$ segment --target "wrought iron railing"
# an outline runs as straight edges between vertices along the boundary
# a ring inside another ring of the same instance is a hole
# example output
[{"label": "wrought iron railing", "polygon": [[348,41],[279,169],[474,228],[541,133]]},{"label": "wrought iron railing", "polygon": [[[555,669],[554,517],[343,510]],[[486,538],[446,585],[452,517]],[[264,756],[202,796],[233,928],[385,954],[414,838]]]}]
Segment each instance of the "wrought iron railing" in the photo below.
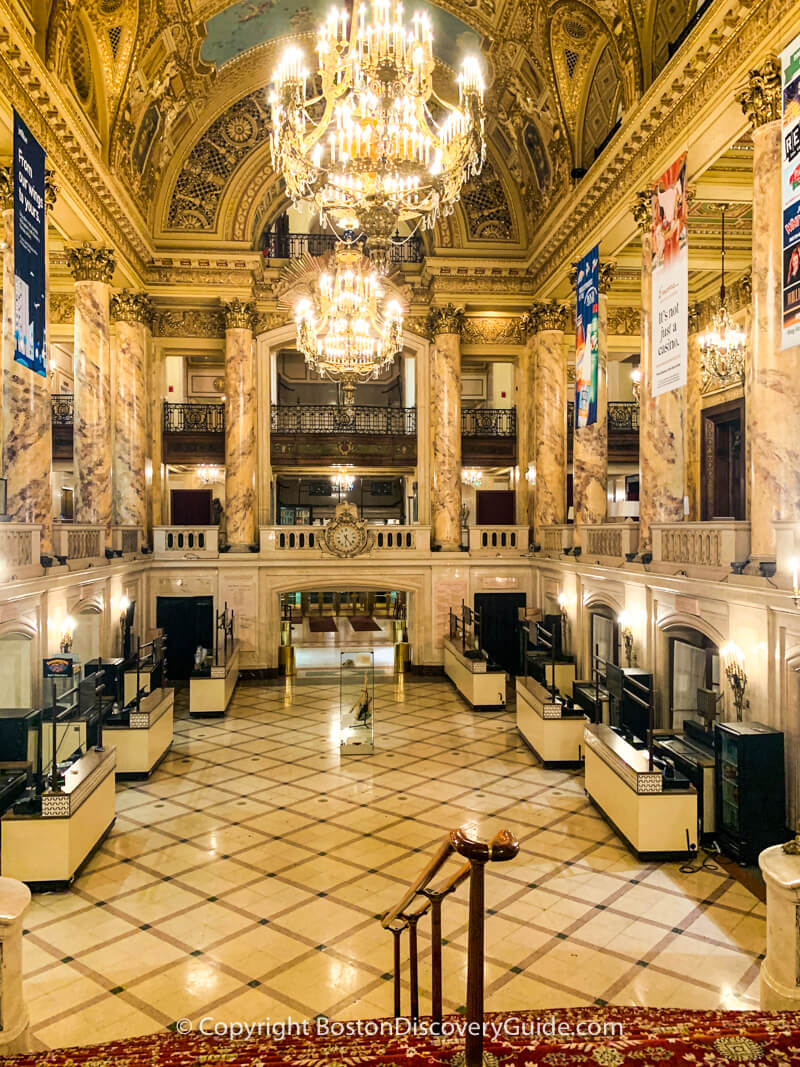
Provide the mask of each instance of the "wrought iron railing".
[{"label": "wrought iron railing", "polygon": [[51,396],[51,420],[53,425],[66,426],[72,426],[74,419],[74,403],[72,394],[56,394]]},{"label": "wrought iron railing", "polygon": [[516,436],[517,429],[516,422],[516,408],[493,409],[489,408],[471,408],[463,407],[461,414],[461,435],[468,436],[511,437]]},{"label": "wrought iron railing", "polygon": [[410,436],[416,433],[416,408],[384,407],[361,405],[273,405],[271,411],[271,432],[277,434],[326,434],[347,433],[357,435],[377,435]]},{"label": "wrought iron railing", "polygon": [[176,403],[164,402],[163,409],[163,431],[169,433],[223,433],[225,429],[225,413],[224,404],[218,402],[210,403]]},{"label": "wrought iron railing", "polygon": [[[623,433],[638,434],[639,430],[639,404],[633,401],[618,401],[608,403],[608,429],[610,433]],[[568,402],[568,412],[567,417],[569,431],[574,428],[574,402]]]},{"label": "wrought iron railing", "polygon": [[[323,256],[333,249],[338,242],[338,238],[332,234],[314,234],[290,233],[288,234],[269,234],[265,236],[262,252],[266,258],[291,259],[300,257],[307,252],[312,256]],[[390,261],[394,263],[413,263],[422,262],[424,258],[424,246],[422,240],[417,234],[407,239],[399,239],[391,246]],[[366,241],[365,236],[360,243]]]}]

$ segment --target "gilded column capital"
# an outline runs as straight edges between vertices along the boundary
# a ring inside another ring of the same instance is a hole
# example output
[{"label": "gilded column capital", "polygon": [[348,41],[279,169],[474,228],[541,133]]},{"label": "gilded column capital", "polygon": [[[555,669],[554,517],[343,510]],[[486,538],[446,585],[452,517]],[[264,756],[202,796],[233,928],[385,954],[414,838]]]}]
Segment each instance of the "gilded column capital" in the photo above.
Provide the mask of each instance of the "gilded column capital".
[{"label": "gilded column capital", "polygon": [[141,323],[151,327],[154,311],[150,298],[146,293],[133,293],[124,288],[120,293],[113,295],[110,302],[111,319],[117,322]]},{"label": "gilded column capital", "polygon": [[567,329],[568,313],[568,308],[554,300],[548,303],[538,303],[533,306],[531,314],[531,324],[534,332],[554,331],[563,332]]},{"label": "gilded column capital", "polygon": [[113,249],[93,246],[88,242],[84,242],[80,247],[68,249],[66,253],[68,266],[76,282],[87,281],[99,281],[110,285],[116,265],[115,255]]},{"label": "gilded column capital", "polygon": [[612,262],[605,262],[600,264],[599,269],[599,292],[603,294],[607,294],[612,286],[616,276],[616,263]]},{"label": "gilded column capital", "polygon": [[463,307],[456,307],[452,302],[442,307],[431,308],[426,319],[426,327],[429,337],[434,338],[441,334],[456,334],[461,335],[465,324],[465,313]]},{"label": "gilded column capital", "polygon": [[49,168],[45,168],[45,205],[47,213],[52,211],[55,205],[59,190],[54,179],[54,172]]},{"label": "gilded column capital", "polygon": [[570,286],[574,289],[577,284],[577,263],[572,263],[569,268],[568,277]]},{"label": "gilded column capital", "polygon": [[651,225],[652,203],[652,193],[649,188],[644,190],[638,190],[635,195],[631,210],[637,226],[642,234],[648,232]]},{"label": "gilded column capital", "polygon": [[231,301],[222,303],[222,310],[225,329],[243,329],[254,330],[256,319],[256,309],[254,301],[246,302],[234,297]]},{"label": "gilded column capital", "polygon": [[736,98],[754,130],[781,117],[782,96],[781,73],[781,65],[776,56],[770,55],[760,69],[749,70],[748,84],[736,93]]},{"label": "gilded column capital", "polygon": [[0,211],[4,212],[13,209],[13,174],[11,165],[6,166],[0,166]]}]

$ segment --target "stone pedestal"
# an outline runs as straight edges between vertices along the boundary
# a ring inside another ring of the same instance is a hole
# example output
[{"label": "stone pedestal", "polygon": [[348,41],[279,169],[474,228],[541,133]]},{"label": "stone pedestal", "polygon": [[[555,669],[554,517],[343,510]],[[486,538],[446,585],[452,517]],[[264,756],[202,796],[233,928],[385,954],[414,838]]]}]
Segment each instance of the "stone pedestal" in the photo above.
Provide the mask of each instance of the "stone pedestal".
[{"label": "stone pedestal", "polygon": [[256,431],[256,367],[253,340],[255,309],[253,304],[235,299],[223,306],[226,330],[225,377],[226,388],[225,397],[225,506],[226,540],[232,551],[247,551],[256,541],[256,476],[257,454]]},{"label": "stone pedestal", "polygon": [[110,347],[110,285],[115,265],[113,250],[85,245],[68,251],[67,256],[75,281],[74,406],[73,444],[75,523],[109,526],[112,520],[112,490],[111,479],[113,410],[110,389],[111,352]]},{"label": "stone pedestal", "polygon": [[567,371],[563,343],[563,338],[567,317],[566,308],[556,303],[537,305],[533,312],[536,332],[534,345],[535,365],[535,469],[534,544],[542,544],[541,527],[562,524],[566,521],[567,396]]},{"label": "stone pedestal", "polygon": [[0,1032],[0,1054],[7,1056],[30,1051],[28,1012],[23,997],[22,970],[22,938],[23,918],[31,900],[30,890],[24,884],[11,878],[0,877],[0,995],[0,1014],[2,1021]]},{"label": "stone pedestal", "polygon": [[431,467],[431,535],[432,547],[445,551],[458,551],[461,544],[461,379],[460,353],[464,312],[449,305],[444,308],[432,309],[427,320],[432,342],[430,357]]},{"label": "stone pedestal", "polygon": [[775,560],[774,521],[800,521],[800,381],[797,373],[800,357],[800,346],[781,351],[782,301],[781,150],[780,64],[773,58],[750,76],[750,82],[739,98],[753,128],[752,321],[746,368],[745,390],[746,429],[751,531],[751,562]]},{"label": "stone pedestal", "polygon": [[116,322],[116,368],[114,398],[114,431],[112,497],[113,524],[145,527],[147,519],[147,497],[145,481],[145,465],[147,453],[147,402],[145,390],[145,368],[152,309],[147,295],[125,291],[111,299],[111,316]]},{"label": "stone pedestal", "polygon": [[760,1004],[762,1009],[771,1011],[800,1009],[800,856],[785,854],[782,844],[763,850],[759,857],[759,864],[767,887],[767,932],[766,957],[762,963],[760,976],[761,984]]}]

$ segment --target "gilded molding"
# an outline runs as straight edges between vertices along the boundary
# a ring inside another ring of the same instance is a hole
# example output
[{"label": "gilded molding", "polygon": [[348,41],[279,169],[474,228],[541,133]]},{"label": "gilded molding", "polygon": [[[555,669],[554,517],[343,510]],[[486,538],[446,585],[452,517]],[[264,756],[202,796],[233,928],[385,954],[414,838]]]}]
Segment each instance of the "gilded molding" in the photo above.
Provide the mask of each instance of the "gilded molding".
[{"label": "gilded molding", "polygon": [[642,190],[638,190],[635,194],[635,197],[631,208],[635,223],[642,234],[648,232],[651,226],[652,206],[652,194],[650,188]]},{"label": "gilded molding", "polygon": [[640,334],[641,328],[641,313],[638,308],[630,307],[609,307],[607,318],[607,331],[609,335],[620,336],[636,336]]},{"label": "gilded molding", "polygon": [[171,309],[156,309],[154,313],[153,326],[153,334],[158,337],[220,339],[224,338],[224,323],[222,311],[218,310],[192,309],[177,310]]},{"label": "gilded molding", "polygon": [[66,324],[74,321],[75,301],[73,294],[59,293],[55,293],[51,292],[49,296],[49,319],[52,324]]},{"label": "gilded molding", "polygon": [[153,320],[153,307],[149,297],[146,293],[133,293],[124,288],[120,293],[113,295],[110,302],[110,309],[112,321],[118,322],[139,323],[150,326]]},{"label": "gilded molding", "polygon": [[773,55],[768,57],[760,69],[749,70],[748,85],[736,92],[736,98],[754,130],[766,124],[780,119],[782,103],[781,67],[778,58]]},{"label": "gilded molding", "polygon": [[0,166],[0,211],[5,212],[13,209],[13,176],[11,164],[7,166]]},{"label": "gilded molding", "polygon": [[471,316],[465,318],[462,331],[462,341],[466,344],[506,344],[519,345],[523,343],[522,319],[516,316],[510,317]]},{"label": "gilded molding", "polygon": [[288,313],[284,313],[273,311],[267,312],[258,312],[256,316],[254,330],[256,334],[264,333],[284,326],[290,321]]},{"label": "gilded molding", "polygon": [[98,281],[107,284],[111,283],[116,264],[115,255],[113,249],[93,246],[88,242],[84,242],[79,248],[66,249],[66,255],[68,267],[76,282],[89,281]]},{"label": "gilded molding", "polygon": [[602,262],[599,268],[599,292],[603,294],[607,294],[612,286],[616,276],[616,263],[612,262]]},{"label": "gilded molding", "polygon": [[456,307],[452,302],[442,307],[431,308],[426,319],[426,329],[429,337],[434,338],[441,334],[462,334],[465,326],[465,315],[463,307]]},{"label": "gilded molding", "polygon": [[569,316],[569,310],[567,306],[561,304],[554,300],[548,303],[538,303],[533,306],[531,313],[531,322],[534,332],[538,333],[549,331],[566,332]]},{"label": "gilded molding", "polygon": [[256,323],[257,314],[254,302],[244,302],[237,298],[222,304],[222,312],[225,329],[243,329],[254,330]]}]

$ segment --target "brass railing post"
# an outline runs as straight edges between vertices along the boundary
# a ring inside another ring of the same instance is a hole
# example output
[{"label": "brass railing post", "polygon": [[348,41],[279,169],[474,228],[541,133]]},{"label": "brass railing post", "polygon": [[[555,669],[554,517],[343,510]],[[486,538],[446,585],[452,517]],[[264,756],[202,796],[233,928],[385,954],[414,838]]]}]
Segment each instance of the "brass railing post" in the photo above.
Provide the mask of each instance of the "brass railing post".
[{"label": "brass railing post", "polygon": [[416,1022],[419,1018],[419,995],[417,931],[418,915],[411,915],[407,917],[409,933],[409,973],[411,1005],[410,1010],[411,1019]]},{"label": "brass railing post", "polygon": [[485,859],[471,859],[468,926],[467,997],[466,1010],[467,1030],[465,1054],[467,1067],[481,1067],[483,1056],[483,1032],[484,966],[484,919]]},{"label": "brass railing post", "polygon": [[394,1018],[400,1018],[402,1014],[401,997],[401,952],[400,941],[402,933],[402,928],[391,928],[394,940]]}]

